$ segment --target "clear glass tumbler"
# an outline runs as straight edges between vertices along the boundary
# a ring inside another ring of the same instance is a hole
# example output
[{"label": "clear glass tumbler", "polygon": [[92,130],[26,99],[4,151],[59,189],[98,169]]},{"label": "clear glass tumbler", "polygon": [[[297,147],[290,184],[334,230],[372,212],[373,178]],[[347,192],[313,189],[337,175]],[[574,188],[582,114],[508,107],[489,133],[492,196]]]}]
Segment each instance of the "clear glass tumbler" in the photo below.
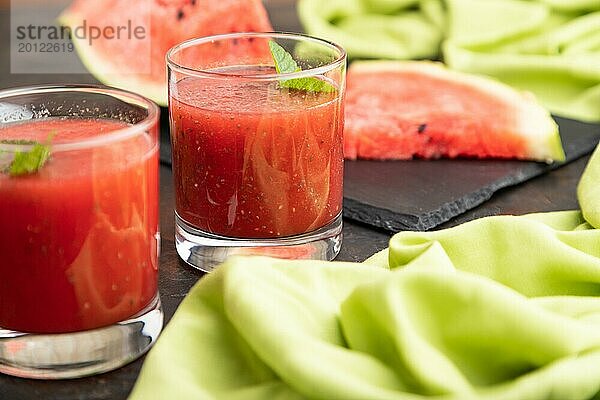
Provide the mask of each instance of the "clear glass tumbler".
[{"label": "clear glass tumbler", "polygon": [[45,86],[0,91],[0,310],[0,372],[23,377],[49,379],[73,378],[111,370],[133,360],[148,350],[162,329],[163,317],[157,287],[159,242],[158,217],[158,106],[143,97],[124,91],[96,86]]},{"label": "clear glass tumbler", "polygon": [[346,54],[342,48],[332,43],[305,35],[286,33],[233,33],[190,40],[176,46],[167,53],[169,76],[169,108],[172,148],[172,160],[176,199],[176,247],[181,258],[193,266],[208,272],[230,254],[261,254],[286,258],[333,259],[341,247],[343,168],[343,104],[345,84]]}]

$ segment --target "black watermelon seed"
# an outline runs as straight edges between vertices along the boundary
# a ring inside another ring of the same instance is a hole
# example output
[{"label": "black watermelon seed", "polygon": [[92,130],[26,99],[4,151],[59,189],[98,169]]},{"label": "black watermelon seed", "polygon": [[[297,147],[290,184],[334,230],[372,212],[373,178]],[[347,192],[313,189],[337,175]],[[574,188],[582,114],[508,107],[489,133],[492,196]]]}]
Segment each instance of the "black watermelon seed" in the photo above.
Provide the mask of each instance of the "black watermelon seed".
[{"label": "black watermelon seed", "polygon": [[426,130],[427,126],[427,124],[420,124],[418,127],[418,133],[421,134]]},{"label": "black watermelon seed", "polygon": [[183,19],[185,15],[182,9],[179,9],[177,13],[177,20],[179,21]]}]

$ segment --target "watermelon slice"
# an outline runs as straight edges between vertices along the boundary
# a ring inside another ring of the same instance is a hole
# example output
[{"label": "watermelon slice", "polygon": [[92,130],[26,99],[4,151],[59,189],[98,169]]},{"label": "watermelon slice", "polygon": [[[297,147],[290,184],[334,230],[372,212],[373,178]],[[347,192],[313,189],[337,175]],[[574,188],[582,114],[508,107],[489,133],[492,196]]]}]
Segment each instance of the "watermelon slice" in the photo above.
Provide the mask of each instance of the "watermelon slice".
[{"label": "watermelon slice", "polygon": [[[121,40],[116,39],[114,31],[109,31],[109,38],[104,36],[90,41],[90,37],[81,38],[82,35],[72,35],[72,40],[83,63],[96,78],[105,84],[130,90],[145,95],[161,105],[167,105],[166,72],[165,55],[171,47],[187,39],[222,33],[256,31],[272,31],[272,27],[261,0],[84,0],[75,0],[59,17],[59,22],[73,31],[82,26],[103,28],[132,27],[128,30],[122,30]],[[147,40],[132,40],[130,35],[135,27],[142,27]],[[262,44],[243,42],[239,46],[258,46]]]},{"label": "watermelon slice", "polygon": [[561,161],[565,158],[557,126],[548,112],[536,102],[532,94],[519,92],[494,80],[448,70],[442,64],[428,61],[365,61],[352,63],[347,79],[344,143],[344,154],[346,159],[403,159],[420,158],[433,159],[442,157],[511,158],[544,161]]}]

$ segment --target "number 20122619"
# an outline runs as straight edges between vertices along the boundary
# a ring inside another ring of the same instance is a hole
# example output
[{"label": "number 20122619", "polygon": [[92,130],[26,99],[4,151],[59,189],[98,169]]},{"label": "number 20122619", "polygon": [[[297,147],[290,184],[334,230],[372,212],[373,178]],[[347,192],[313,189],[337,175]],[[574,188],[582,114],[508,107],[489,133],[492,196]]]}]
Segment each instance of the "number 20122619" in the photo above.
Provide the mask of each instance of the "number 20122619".
[{"label": "number 20122619", "polygon": [[18,53],[46,53],[73,52],[74,48],[73,43],[49,43],[45,42],[39,43],[34,43],[29,42],[25,43],[18,43]]}]

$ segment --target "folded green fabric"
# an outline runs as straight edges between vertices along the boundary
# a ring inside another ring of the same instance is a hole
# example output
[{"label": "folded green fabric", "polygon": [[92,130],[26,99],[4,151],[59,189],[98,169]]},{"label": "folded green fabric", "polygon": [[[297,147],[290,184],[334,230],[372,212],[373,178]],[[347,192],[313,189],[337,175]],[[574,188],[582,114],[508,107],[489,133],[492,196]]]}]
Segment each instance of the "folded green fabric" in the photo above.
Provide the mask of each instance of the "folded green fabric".
[{"label": "folded green fabric", "polygon": [[516,88],[533,92],[544,106],[559,115],[594,122],[600,121],[600,1],[596,0],[353,0],[333,0],[326,2],[319,0],[300,0],[298,4],[299,17],[308,33],[335,41],[344,46],[352,58],[383,58],[400,59],[441,57],[452,68],[467,72],[492,76]]},{"label": "folded green fabric", "polygon": [[446,230],[434,232],[401,232],[392,238],[388,249],[361,263],[290,261],[261,257],[232,257],[213,273],[201,279],[185,299],[146,360],[130,399],[384,399],[413,400],[426,398],[462,400],[474,399],[531,400],[545,399],[566,400],[589,399],[600,395],[600,234],[598,178],[600,173],[600,148],[587,167],[578,189],[582,210],[518,216],[499,216],[480,219]]},{"label": "folded green fabric", "polygon": [[[364,58],[391,58],[395,59],[424,58],[437,54],[442,36],[441,32],[429,18],[419,11],[403,8],[419,2],[407,0],[330,0],[326,1],[314,0],[298,2],[298,11],[307,32],[319,36],[329,39],[344,46],[350,56]],[[396,10],[395,3],[399,3],[401,12],[390,14],[384,12]]]}]

